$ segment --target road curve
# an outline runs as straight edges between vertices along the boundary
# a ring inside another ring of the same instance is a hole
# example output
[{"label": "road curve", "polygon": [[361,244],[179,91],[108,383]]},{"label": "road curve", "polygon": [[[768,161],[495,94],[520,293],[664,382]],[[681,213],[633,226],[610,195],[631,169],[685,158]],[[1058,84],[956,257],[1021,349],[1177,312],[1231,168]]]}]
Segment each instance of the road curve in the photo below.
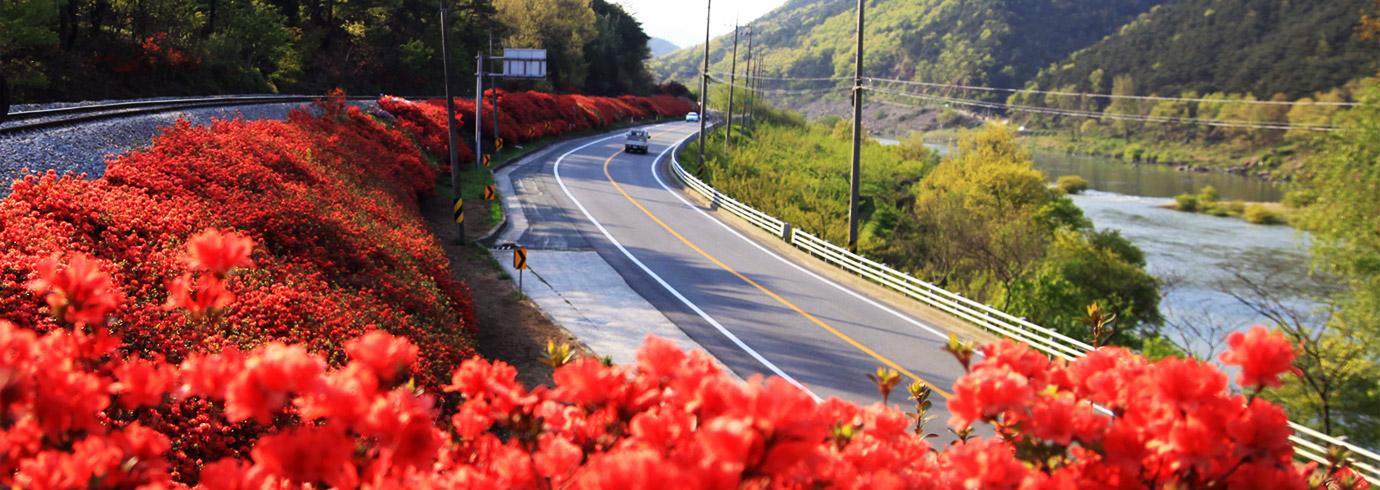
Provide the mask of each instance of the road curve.
[{"label": "road curve", "polygon": [[866,405],[881,400],[875,384],[865,376],[887,365],[903,373],[903,382],[891,396],[891,404],[908,406],[904,385],[919,378],[939,389],[931,415],[939,416],[928,431],[941,432],[948,415],[943,398],[963,370],[943,348],[947,332],[848,285],[843,285],[790,262],[813,259],[789,258],[726,222],[685,194],[664,169],[671,147],[698,129],[696,124],[669,123],[647,127],[653,138],[648,155],[624,154],[621,134],[581,142],[539,168],[555,209],[539,209],[531,231],[517,241],[520,246],[563,249],[593,249],[624,277],[631,287],[739,376],[778,375],[789,379],[818,399],[838,397]]}]

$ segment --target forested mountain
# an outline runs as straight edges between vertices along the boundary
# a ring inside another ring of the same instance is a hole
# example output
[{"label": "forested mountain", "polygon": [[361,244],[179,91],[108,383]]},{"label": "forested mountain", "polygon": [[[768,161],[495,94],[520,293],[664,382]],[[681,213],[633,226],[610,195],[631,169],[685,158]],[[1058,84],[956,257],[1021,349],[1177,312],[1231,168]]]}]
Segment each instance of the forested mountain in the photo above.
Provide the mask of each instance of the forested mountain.
[{"label": "forested mountain", "polygon": [[1374,2],[1367,0],[1183,0],[1151,10],[1113,35],[1044,70],[1034,81],[1042,87],[1060,87],[1075,84],[1086,90],[1091,72],[1100,69],[1109,75],[1131,75],[1140,94],[1178,94],[1189,90],[1201,94],[1216,92],[1252,94],[1263,100],[1282,92],[1290,101],[1337,87],[1357,78],[1374,75],[1380,55],[1380,42],[1362,40],[1356,33],[1364,9]]},{"label": "forested mountain", "polygon": [[[867,3],[865,75],[934,82],[1019,88],[1042,68],[1100,40],[1165,0],[872,0]],[[765,60],[763,66],[769,75],[799,77],[851,76],[853,71],[857,3],[851,0],[793,0],[751,24],[755,55]],[[651,66],[660,80],[694,81],[702,59],[702,47],[690,47],[654,61]],[[717,69],[728,70],[732,34],[711,41],[710,60]],[[746,47],[740,37],[739,56],[743,56]]]},{"label": "forested mountain", "polygon": [[681,48],[671,42],[664,39],[654,37],[647,43],[654,57],[659,57],[673,52]]},{"label": "forested mountain", "polygon": [[[428,0],[0,0],[0,68],[14,89],[17,103],[162,95],[274,92],[321,93],[338,86],[357,93],[438,94],[442,92],[439,3]],[[651,55],[643,28],[621,6],[606,0],[447,0],[452,86],[460,93],[472,92],[476,52],[493,47],[547,48],[550,57],[548,82],[524,82],[515,89],[541,85],[552,89],[607,95],[646,92],[652,87],[643,60]]]}]

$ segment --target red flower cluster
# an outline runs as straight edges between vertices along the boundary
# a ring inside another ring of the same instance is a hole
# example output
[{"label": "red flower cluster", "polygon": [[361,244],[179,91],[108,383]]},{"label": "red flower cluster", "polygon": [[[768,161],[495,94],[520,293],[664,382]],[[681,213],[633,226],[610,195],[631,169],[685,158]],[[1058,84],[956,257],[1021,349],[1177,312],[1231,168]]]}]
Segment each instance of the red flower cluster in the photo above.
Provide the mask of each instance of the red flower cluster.
[{"label": "red flower cluster", "polygon": [[[617,122],[660,116],[679,116],[695,109],[692,103],[684,99],[665,96],[646,97],[624,96],[616,98],[575,95],[556,95],[537,92],[506,92],[498,90],[500,136],[509,142],[525,142],[569,132],[608,126]],[[445,101],[437,99],[419,103],[396,97],[384,96],[379,101],[379,106],[395,117],[398,125],[412,134],[431,155],[444,160],[447,156],[447,143]],[[457,122],[463,127],[473,128],[475,107],[473,99],[456,99]],[[481,124],[486,135],[493,135],[492,91],[486,93]],[[474,162],[474,154],[469,145],[473,143],[468,137],[461,137],[464,146],[460,149],[460,162]],[[473,135],[471,128],[461,134]]]},{"label": "red flower cluster", "polygon": [[169,286],[169,298],[163,306],[167,310],[188,309],[193,315],[216,314],[222,312],[234,302],[235,296],[226,286],[227,275],[231,269],[238,267],[253,267],[253,262],[249,257],[253,244],[251,239],[236,235],[223,235],[219,230],[209,229],[190,238],[187,243],[189,254],[185,261],[190,269],[209,272],[195,277],[189,272],[172,281]]},{"label": "red flower cluster", "polygon": [[[1365,488],[1349,470],[1320,470],[1315,463],[1301,469],[1295,463],[1284,410],[1258,397],[1228,394],[1226,376],[1208,362],[1170,358],[1152,364],[1122,347],[1105,347],[1070,362],[1053,361],[1026,345],[1005,341],[985,347],[986,358],[957,383],[948,406],[953,414],[950,425],[961,428],[977,420],[996,425],[1000,444],[984,446],[984,465],[1007,469],[982,472],[981,488],[1068,488],[1096,481],[1099,488],[1309,488],[1309,478],[1316,474],[1328,481],[1341,482],[1343,488]],[[1270,336],[1258,326],[1242,339],[1233,333],[1230,352],[1222,359],[1247,366],[1243,378],[1278,381],[1278,375],[1290,369],[1293,354],[1283,337]],[[1013,455],[1039,455],[1018,459]]]},{"label": "red flower cluster", "polygon": [[[345,345],[351,360],[337,369],[300,346],[271,342],[244,353],[231,347],[217,354],[194,355],[180,363],[111,357],[118,345],[92,351],[88,335],[60,330],[42,336],[0,321],[0,398],[0,440],[6,441],[0,483],[34,489],[84,487],[98,488],[175,487],[167,457],[178,450],[167,437],[121,415],[189,398],[211,401],[233,421],[293,420],[247,441],[248,450],[201,461],[201,485],[211,489],[344,487],[351,488],[839,488],[996,489],[1155,488],[1368,488],[1350,470],[1293,465],[1282,411],[1260,399],[1244,400],[1221,393],[1220,373],[1197,362],[1174,360],[1151,364],[1116,347],[1096,352],[1085,362],[1053,365],[1023,346],[1007,343],[988,346],[988,358],[960,383],[955,411],[973,395],[985,401],[962,417],[989,410],[1002,438],[962,441],[938,453],[912,427],[907,414],[878,404],[862,407],[835,398],[819,405],[781,378],[737,383],[702,352],[685,353],[669,341],[650,337],[632,366],[610,367],[588,357],[557,368],[554,387],[529,391],[516,381],[513,367],[474,358],[458,366],[444,390],[464,397],[457,410],[438,408],[438,392],[414,388],[397,376],[416,360],[417,348],[405,339],[374,331]],[[1143,408],[1107,403],[1117,419],[1099,414],[1087,400],[1126,398],[1105,391],[1128,388]],[[1170,385],[1189,380],[1186,391]],[[1164,400],[1140,399],[1151,392]]]},{"label": "red flower cluster", "polygon": [[[433,190],[438,173],[404,132],[388,127],[333,97],[284,121],[226,121],[198,129],[182,123],[168,129],[150,147],[109,161],[106,177],[94,180],[52,174],[16,181],[0,209],[0,319],[34,332],[73,332],[104,343],[123,342],[119,358],[162,358],[177,364],[195,354],[233,348],[245,351],[274,340],[297,344],[339,367],[348,359],[344,341],[376,329],[407,339],[417,348],[416,361],[392,377],[438,391],[461,361],[473,355],[470,337],[476,327],[469,289],[455,280],[418,207],[419,198]],[[259,433],[275,431],[281,421],[238,420],[214,403],[195,397],[112,416],[164,434],[173,446],[168,456],[176,479],[193,480],[201,463],[248,452]]]}]

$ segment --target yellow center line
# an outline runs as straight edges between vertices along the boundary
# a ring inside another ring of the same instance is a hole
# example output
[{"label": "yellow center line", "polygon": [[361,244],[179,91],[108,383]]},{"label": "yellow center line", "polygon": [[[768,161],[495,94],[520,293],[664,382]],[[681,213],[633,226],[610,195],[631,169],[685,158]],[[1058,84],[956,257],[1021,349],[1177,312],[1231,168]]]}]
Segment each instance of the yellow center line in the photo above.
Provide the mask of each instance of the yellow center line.
[{"label": "yellow center line", "polygon": [[925,380],[848,336],[768,289],[730,267],[697,246],[661,220],[625,191],[611,176],[609,169],[610,162],[624,150],[619,150],[604,161],[603,170],[606,177],[621,194],[657,223],[688,246],[712,262],[811,321],[817,325],[890,367],[914,379],[925,383],[930,386],[932,390],[947,399],[952,396],[941,389],[935,384]]}]

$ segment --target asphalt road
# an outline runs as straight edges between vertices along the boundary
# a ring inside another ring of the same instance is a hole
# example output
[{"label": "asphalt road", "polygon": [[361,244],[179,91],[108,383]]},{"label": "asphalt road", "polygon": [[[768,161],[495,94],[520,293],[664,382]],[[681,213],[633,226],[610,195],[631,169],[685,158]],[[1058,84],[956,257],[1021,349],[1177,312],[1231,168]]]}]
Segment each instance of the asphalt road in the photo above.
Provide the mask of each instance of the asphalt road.
[{"label": "asphalt road", "polygon": [[857,288],[844,285],[792,263],[811,258],[781,253],[725,222],[722,214],[714,214],[687,194],[665,168],[671,147],[699,128],[697,124],[669,123],[647,127],[652,137],[649,154],[624,154],[621,135],[583,140],[556,151],[543,165],[535,165],[513,180],[523,187],[523,209],[531,226],[516,242],[523,247],[559,250],[593,250],[599,253],[636,291],[729,368],[744,378],[756,374],[785,376],[820,400],[835,396],[863,404],[882,401],[876,386],[866,375],[888,365],[903,373],[903,381],[891,395],[890,404],[910,408],[904,385],[921,378],[943,392],[933,396],[935,421],[926,429],[941,433],[949,415],[943,399],[963,370],[945,351],[947,332]]}]

